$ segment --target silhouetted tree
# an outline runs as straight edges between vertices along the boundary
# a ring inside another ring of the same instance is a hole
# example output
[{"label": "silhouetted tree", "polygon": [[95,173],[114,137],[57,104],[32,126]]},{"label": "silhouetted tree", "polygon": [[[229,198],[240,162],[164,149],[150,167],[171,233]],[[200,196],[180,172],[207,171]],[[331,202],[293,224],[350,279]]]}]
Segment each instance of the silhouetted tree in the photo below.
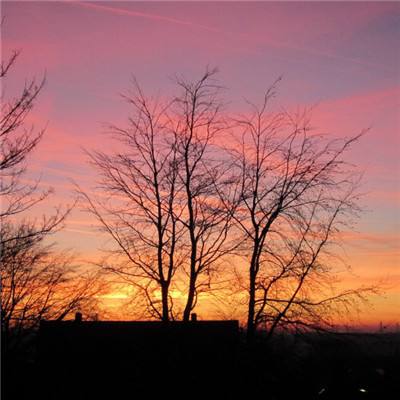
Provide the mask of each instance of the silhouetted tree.
[{"label": "silhouetted tree", "polygon": [[372,289],[364,288],[337,293],[331,291],[331,270],[338,259],[333,258],[333,247],[340,232],[345,226],[349,226],[359,211],[357,189],[359,178],[349,164],[344,161],[345,152],[362,136],[363,132],[351,138],[335,139],[312,133],[308,112],[290,113],[285,111],[273,113],[268,109],[275,92],[275,84],[266,93],[260,106],[251,104],[250,113],[235,120],[242,133],[238,146],[232,152],[235,159],[240,194],[237,198],[238,204],[234,218],[243,235],[246,246],[244,253],[248,258],[248,297],[247,330],[248,339],[252,340],[257,326],[264,322],[270,335],[280,326],[324,328],[328,326],[332,312],[340,307],[348,307]]},{"label": "silhouetted tree", "polygon": [[[7,102],[3,92],[0,122],[0,172],[1,176],[0,187],[1,204],[0,219],[0,261],[1,283],[1,313],[2,331],[7,341],[12,331],[19,338],[24,328],[35,327],[40,319],[51,317],[62,318],[88,301],[92,279],[77,282],[77,276],[72,274],[71,259],[65,254],[57,254],[50,245],[44,243],[47,237],[61,228],[70,210],[57,208],[51,216],[42,215],[41,218],[27,217],[26,212],[32,212],[35,205],[44,201],[51,194],[51,190],[43,191],[39,190],[39,180],[32,184],[26,183],[27,159],[37,146],[43,136],[44,130],[37,131],[32,127],[27,129],[25,121],[44,85],[44,78],[39,83],[34,79],[25,85],[21,93]],[[2,82],[10,72],[18,56],[15,51],[10,58],[2,63],[0,75]]]},{"label": "silhouetted tree", "polygon": [[[116,274],[127,282],[139,288],[146,297],[149,310],[152,316],[167,321],[173,316],[173,306],[170,291],[172,279],[177,269],[183,262],[177,246],[182,234],[182,227],[178,225],[179,211],[175,206],[178,188],[177,184],[178,167],[176,135],[171,131],[169,113],[170,104],[163,105],[146,98],[135,79],[133,90],[130,94],[124,97],[133,109],[127,129],[111,126],[112,136],[124,146],[120,151],[110,155],[103,152],[95,152],[89,153],[91,161],[101,176],[100,188],[107,196],[103,199],[96,199],[79,189],[77,189],[86,201],[87,210],[94,215],[101,224],[103,230],[109,234],[117,245],[112,262],[104,265],[106,269]],[[121,263],[116,262],[116,256],[120,257]]]},{"label": "silhouetted tree", "polygon": [[[38,84],[34,79],[26,84],[19,95],[9,101],[4,100],[4,85],[2,85],[2,100],[0,126],[0,170],[1,174],[0,193],[2,206],[0,216],[3,219],[17,214],[23,212],[42,200],[47,196],[47,192],[38,194],[37,182],[32,185],[26,184],[20,179],[26,170],[26,158],[35,148],[38,144],[44,132],[43,130],[35,132],[33,128],[27,129],[24,124],[26,118],[33,106],[36,99],[43,87],[45,81],[43,78]],[[0,76],[2,83],[17,58],[18,53],[14,52],[8,60],[2,62]]]},{"label": "silhouetted tree", "polygon": [[183,314],[183,321],[189,321],[191,311],[196,307],[198,293],[210,289],[213,269],[219,259],[230,252],[236,246],[227,239],[232,220],[232,206],[226,201],[230,191],[229,160],[220,149],[221,135],[226,131],[227,125],[222,114],[222,103],[219,97],[220,87],[214,79],[217,70],[207,70],[201,78],[193,83],[178,78],[177,82],[182,92],[175,100],[177,111],[175,117],[177,144],[177,151],[180,162],[178,172],[178,176],[182,189],[182,202],[185,212],[181,214],[180,221],[183,225],[187,234],[189,254],[187,299]]},{"label": "silhouetted tree", "polygon": [[220,103],[216,96],[219,88],[212,80],[215,71],[206,71],[200,80],[193,83],[178,79],[177,84],[181,91],[178,96],[164,104],[145,96],[135,80],[132,93],[124,97],[133,108],[127,129],[111,126],[111,135],[124,147],[112,155],[101,152],[89,152],[90,160],[101,175],[100,190],[107,195],[97,198],[77,189],[85,200],[87,210],[95,216],[105,232],[111,236],[118,248],[112,253],[122,257],[118,263],[114,256],[111,262],[103,263],[107,269],[143,291],[152,315],[165,321],[178,315],[172,311],[173,299],[170,293],[172,282],[178,271],[179,278],[173,282],[185,280],[184,287],[178,289],[188,295],[182,318],[187,321],[195,305],[199,291],[209,288],[213,265],[228,252],[227,239],[228,230],[231,223],[231,211],[221,207],[220,194],[227,185],[225,181],[227,165],[218,159],[213,141],[225,125],[220,114]]},{"label": "silhouetted tree", "polygon": [[[196,305],[199,293],[215,284],[215,272],[223,256],[239,256],[248,259],[247,306],[247,328],[249,340],[253,338],[257,326],[264,324],[271,336],[278,327],[300,327],[328,328],[333,312],[353,306],[375,288],[359,288],[342,292],[335,291],[332,273],[338,234],[358,216],[358,174],[345,160],[345,153],[365,132],[350,138],[335,139],[312,133],[308,112],[270,112],[269,104],[275,93],[275,84],[267,91],[260,106],[252,105],[249,113],[241,117],[228,119],[222,111],[221,88],[215,80],[216,70],[207,70],[199,80],[191,82],[181,79],[176,80],[180,93],[164,105],[145,97],[135,81],[134,93],[125,97],[134,109],[128,129],[112,127],[112,135],[125,147],[111,155],[100,152],[90,152],[91,160],[102,176],[100,188],[105,196],[96,198],[81,191],[90,212],[94,214],[119,247],[113,254],[123,257],[119,263],[115,258],[105,267],[145,292],[152,315],[166,321],[177,316],[172,310],[171,287],[178,288],[183,276],[187,276],[184,291],[186,298],[182,318],[187,321]],[[241,137],[235,147],[225,142],[231,131]]]},{"label": "silhouetted tree", "polygon": [[41,319],[54,319],[61,320],[78,310],[85,310],[87,315],[92,311],[92,307],[95,303],[95,296],[98,292],[100,287],[97,275],[79,272],[77,267],[73,267],[71,255],[54,250],[52,244],[46,244],[49,233],[45,231],[38,232],[34,222],[25,221],[16,225],[5,223],[1,227],[3,243],[0,258],[1,282],[2,286],[1,301],[2,332],[7,340],[11,338],[14,343],[18,343],[24,330],[36,328]]}]

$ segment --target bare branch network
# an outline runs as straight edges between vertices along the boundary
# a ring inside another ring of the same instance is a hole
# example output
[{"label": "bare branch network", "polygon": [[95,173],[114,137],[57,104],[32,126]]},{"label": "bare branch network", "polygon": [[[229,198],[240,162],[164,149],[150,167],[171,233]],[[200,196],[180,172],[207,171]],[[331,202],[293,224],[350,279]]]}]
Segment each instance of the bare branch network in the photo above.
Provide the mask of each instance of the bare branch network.
[{"label": "bare branch network", "polygon": [[[32,328],[36,328],[42,318],[63,319],[79,309],[85,309],[88,313],[92,311],[96,301],[95,295],[100,291],[101,283],[97,272],[89,273],[82,272],[79,267],[74,265],[72,254],[66,251],[59,251],[49,242],[49,238],[63,227],[65,221],[73,206],[59,207],[54,210],[52,215],[43,215],[35,216],[34,210],[35,206],[46,201],[52,193],[52,189],[40,191],[38,179],[32,184],[26,183],[29,156],[37,149],[45,130],[36,131],[33,127],[28,128],[26,120],[45,84],[45,77],[39,81],[33,79],[25,84],[18,95],[8,100],[3,91],[0,121],[0,199],[1,203],[0,218],[0,261],[1,283],[1,321],[2,333],[7,351],[21,344],[23,333]],[[6,79],[18,57],[18,52],[14,52],[7,60],[2,62],[0,72],[1,82]]]},{"label": "bare branch network", "polygon": [[[259,105],[248,102],[249,112],[236,117],[228,113],[222,96],[223,89],[216,79],[217,70],[207,69],[200,79],[192,82],[181,78],[176,79],[178,94],[165,101],[148,97],[135,79],[131,91],[124,97],[132,111],[126,127],[110,126],[111,138],[119,143],[118,152],[87,151],[90,161],[99,174],[98,191],[108,196],[90,195],[78,187],[85,209],[96,217],[101,227],[114,241],[113,257],[103,264],[104,269],[136,287],[145,297],[149,315],[166,321],[180,318],[187,321],[198,303],[200,294],[208,293],[211,297],[217,287],[223,293],[244,286],[249,340],[260,325],[266,326],[270,336],[278,329],[330,328],[335,314],[364,301],[376,288],[360,288],[339,292],[334,289],[335,264],[339,262],[337,257],[338,233],[356,220],[360,211],[358,205],[360,174],[346,159],[349,150],[367,131],[363,131],[350,138],[333,138],[314,133],[311,128],[309,112],[273,111],[272,105],[279,79],[268,89]],[[179,300],[171,294],[177,291],[182,294]]]},{"label": "bare branch network", "polygon": [[[130,92],[123,96],[132,110],[126,127],[109,126],[110,135],[119,150],[112,152],[88,150],[87,154],[99,177],[96,188],[90,194],[77,185],[76,189],[84,208],[96,218],[102,231],[115,243],[108,256],[99,261],[93,274],[81,274],[69,254],[58,252],[47,240],[49,236],[61,229],[72,207],[56,209],[52,215],[27,220],[25,213],[51,196],[52,190],[39,191],[39,182],[24,184],[28,158],[40,142],[45,130],[27,129],[25,121],[44,85],[46,79],[28,81],[19,95],[2,105],[0,157],[1,232],[2,326],[7,335],[28,326],[35,326],[41,318],[63,319],[77,309],[93,310],[103,285],[101,275],[113,276],[116,281],[131,286],[136,297],[134,303],[144,308],[146,316],[166,321],[180,319],[187,321],[204,296],[210,298],[226,314],[226,305],[246,317],[248,339],[252,340],[258,327],[265,327],[270,338],[278,329],[332,329],[336,314],[354,309],[376,291],[378,287],[364,287],[341,291],[336,290],[335,276],[341,231],[352,227],[360,211],[358,204],[360,175],[346,159],[349,150],[366,132],[361,132],[350,138],[333,138],[313,133],[309,112],[274,111],[272,105],[280,78],[267,90],[259,105],[247,101],[248,111],[242,115],[229,114],[223,97],[224,89],[216,79],[217,69],[207,69],[198,81],[189,81],[180,77],[176,78],[177,94],[163,101],[147,96],[134,78]],[[1,79],[6,78],[18,56],[16,51],[1,67]]]}]

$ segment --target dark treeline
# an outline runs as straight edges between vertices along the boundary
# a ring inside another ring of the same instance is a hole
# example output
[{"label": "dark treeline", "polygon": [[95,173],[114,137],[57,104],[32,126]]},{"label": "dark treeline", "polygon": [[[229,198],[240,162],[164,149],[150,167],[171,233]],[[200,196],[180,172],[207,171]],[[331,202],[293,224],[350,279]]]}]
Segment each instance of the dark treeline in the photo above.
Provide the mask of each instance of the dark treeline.
[{"label": "dark treeline", "polygon": [[[45,349],[52,351],[46,354],[34,339],[30,351],[20,356],[13,375],[11,368],[3,372],[3,398],[24,399],[105,399],[121,397],[137,397],[145,393],[184,396],[188,393],[195,393],[200,396],[214,396],[228,399],[240,396],[261,396],[271,399],[290,399],[296,396],[313,399],[371,399],[396,398],[400,390],[398,378],[400,371],[400,334],[335,334],[308,333],[299,335],[277,333],[271,341],[263,335],[259,335],[256,341],[249,345],[244,334],[224,338],[223,346],[212,330],[198,332],[186,330],[183,337],[175,325],[173,336],[168,336],[165,326],[156,329],[163,334],[164,339],[157,341],[151,326],[140,332],[133,330],[125,338],[113,328],[107,327],[108,337],[99,341],[97,333],[103,329],[99,327],[96,335],[92,336],[87,332],[78,332],[79,338],[73,335],[68,348],[60,329],[54,337],[47,332]],[[101,343],[109,343],[106,347],[95,347]],[[110,338],[110,328],[115,336]],[[166,343],[167,347],[159,347]]]}]

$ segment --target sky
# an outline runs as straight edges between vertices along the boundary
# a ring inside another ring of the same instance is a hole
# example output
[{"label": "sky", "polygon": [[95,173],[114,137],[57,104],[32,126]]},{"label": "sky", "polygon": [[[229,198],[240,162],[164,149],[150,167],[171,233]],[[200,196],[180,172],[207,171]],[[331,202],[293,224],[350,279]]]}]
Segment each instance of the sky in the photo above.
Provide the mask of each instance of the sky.
[{"label": "sky", "polygon": [[[400,54],[400,2],[132,2],[36,2],[4,1],[2,5],[2,58],[15,49],[22,51],[3,88],[6,98],[16,95],[27,79],[46,77],[46,85],[27,122],[38,129],[46,127],[46,134],[29,163],[31,177],[41,176],[42,187],[53,186],[56,192],[46,207],[73,202],[72,179],[85,188],[94,187],[96,178],[83,150],[100,149],[111,145],[105,133],[107,124],[125,125],[130,110],[119,95],[128,91],[134,75],[148,94],[164,96],[174,93],[173,77],[177,74],[193,80],[209,66],[216,66],[232,110],[239,112],[243,109],[243,98],[258,101],[271,83],[282,76],[276,103],[286,108],[313,107],[313,127],[339,137],[353,135],[366,128],[371,128],[351,152],[351,161],[364,171],[362,205],[365,209],[354,231],[344,232],[346,258],[353,271],[344,278],[344,285],[384,282],[386,295],[371,299],[371,307],[363,311],[359,322],[394,324],[400,321]],[[95,230],[93,219],[76,209],[57,238],[60,248],[73,248],[83,261],[96,257],[105,240]],[[39,214],[45,210],[40,208],[34,211]]]}]

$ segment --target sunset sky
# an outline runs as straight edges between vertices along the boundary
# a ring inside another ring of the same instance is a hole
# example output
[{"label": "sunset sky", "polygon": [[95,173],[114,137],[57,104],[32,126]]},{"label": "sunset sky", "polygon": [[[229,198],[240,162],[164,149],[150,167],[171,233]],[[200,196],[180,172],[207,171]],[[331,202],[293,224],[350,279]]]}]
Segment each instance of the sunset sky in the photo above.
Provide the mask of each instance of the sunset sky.
[{"label": "sunset sky", "polygon": [[[208,65],[219,67],[219,81],[225,86],[230,109],[239,112],[244,105],[243,97],[257,102],[271,83],[282,76],[276,103],[287,108],[314,106],[312,124],[317,130],[337,136],[353,135],[365,128],[371,129],[351,152],[351,161],[364,171],[362,205],[365,209],[354,232],[344,232],[347,262],[353,267],[353,275],[346,275],[344,284],[370,284],[383,280],[387,292],[384,297],[372,299],[373,306],[361,315],[361,323],[378,325],[380,320],[389,325],[400,321],[400,3],[370,2],[341,3],[337,2],[170,2],[36,2],[4,1],[2,5],[2,58],[17,48],[21,53],[3,88],[6,98],[17,94],[27,79],[46,75],[46,85],[28,120],[38,129],[47,126],[44,138],[30,161],[30,178],[41,176],[42,187],[53,186],[56,192],[51,201],[53,205],[73,202],[72,179],[87,190],[95,185],[96,175],[87,162],[83,149],[105,149],[110,139],[104,134],[107,123],[124,126],[130,110],[119,95],[129,89],[132,76],[136,77],[147,94],[168,96],[174,91],[173,76],[180,73],[189,79],[196,79]],[[95,258],[104,241],[94,228],[95,222],[86,214],[76,209],[68,220],[66,229],[57,235],[58,247],[75,249],[81,260]],[[39,216],[43,208],[34,210]]]}]

